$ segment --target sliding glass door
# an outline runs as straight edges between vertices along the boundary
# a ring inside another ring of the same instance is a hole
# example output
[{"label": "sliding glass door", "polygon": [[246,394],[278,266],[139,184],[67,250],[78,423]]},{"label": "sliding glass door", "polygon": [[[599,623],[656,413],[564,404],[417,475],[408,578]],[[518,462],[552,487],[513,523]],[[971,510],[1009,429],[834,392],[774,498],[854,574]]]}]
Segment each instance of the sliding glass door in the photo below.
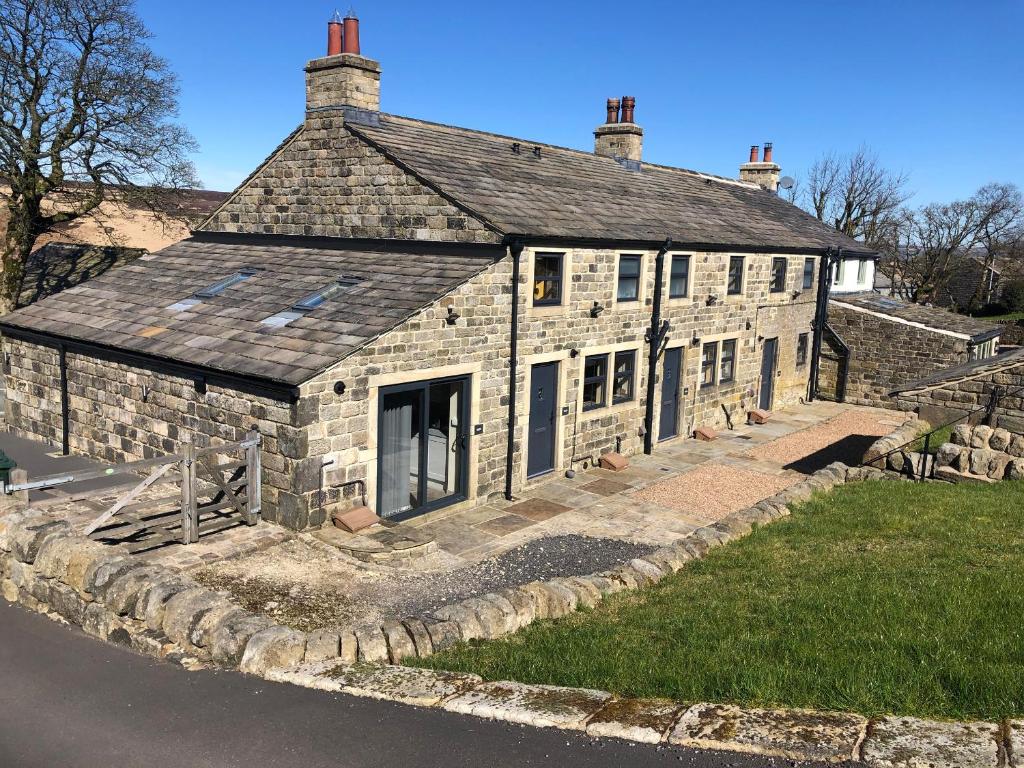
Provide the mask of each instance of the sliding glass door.
[{"label": "sliding glass door", "polygon": [[468,378],[460,377],[390,387],[381,390],[378,423],[378,514],[384,518],[398,518],[412,516],[465,498],[468,412]]}]

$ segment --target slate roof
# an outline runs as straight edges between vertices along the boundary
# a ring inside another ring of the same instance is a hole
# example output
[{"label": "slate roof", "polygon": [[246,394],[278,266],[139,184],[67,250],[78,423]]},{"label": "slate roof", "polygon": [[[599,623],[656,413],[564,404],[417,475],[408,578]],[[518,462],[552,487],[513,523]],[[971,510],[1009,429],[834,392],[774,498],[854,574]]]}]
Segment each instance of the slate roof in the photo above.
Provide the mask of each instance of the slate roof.
[{"label": "slate roof", "polygon": [[[360,250],[323,240],[309,246],[281,236],[195,236],[3,317],[1,329],[22,329],[136,353],[192,366],[294,386],[307,380],[483,270],[504,254],[497,249],[434,252],[410,246],[406,253]],[[268,329],[260,321],[287,308],[343,275],[363,280],[282,328]],[[256,275],[186,310],[176,312],[167,308],[246,266],[260,270]]]},{"label": "slate roof", "polygon": [[681,169],[644,163],[632,171],[616,160],[581,151],[386,114],[355,113],[345,126],[504,234],[580,239],[663,242],[670,235],[678,244],[734,247],[821,250],[832,245],[870,254],[867,246],[843,235],[773,193],[749,184]]},{"label": "slate roof", "polygon": [[892,395],[938,387],[994,373],[1024,365],[1024,348],[1017,348],[986,359],[972,361],[944,369],[911,383],[904,385],[899,389],[889,393]]},{"label": "slate roof", "polygon": [[874,292],[838,294],[830,298],[832,301],[918,324],[941,331],[963,334],[976,343],[1001,335],[1002,326],[978,319],[954,313],[943,308],[910,303],[894,297],[884,296]]},{"label": "slate roof", "polygon": [[129,263],[147,252],[142,249],[59,242],[51,242],[39,248],[30,255],[25,265],[25,276],[18,306],[25,306],[98,276],[110,269]]}]

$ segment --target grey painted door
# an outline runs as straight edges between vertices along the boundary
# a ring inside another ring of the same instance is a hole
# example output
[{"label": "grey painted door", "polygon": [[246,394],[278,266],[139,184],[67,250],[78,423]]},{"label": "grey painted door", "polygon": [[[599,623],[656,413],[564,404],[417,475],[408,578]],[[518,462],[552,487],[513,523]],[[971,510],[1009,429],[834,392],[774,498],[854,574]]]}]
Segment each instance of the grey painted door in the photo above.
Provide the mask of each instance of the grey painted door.
[{"label": "grey painted door", "polygon": [[527,473],[530,478],[553,470],[555,463],[555,423],[557,402],[557,380],[558,362],[533,365],[531,375],[529,430],[527,450]]},{"label": "grey painted door", "polygon": [[763,347],[761,370],[761,381],[759,397],[759,408],[770,411],[772,406],[778,341],[777,337],[764,340]]},{"label": "grey painted door", "polygon": [[661,402],[658,439],[663,440],[675,437],[678,433],[678,428],[680,413],[680,389],[682,348],[672,348],[665,350],[663,358]]}]

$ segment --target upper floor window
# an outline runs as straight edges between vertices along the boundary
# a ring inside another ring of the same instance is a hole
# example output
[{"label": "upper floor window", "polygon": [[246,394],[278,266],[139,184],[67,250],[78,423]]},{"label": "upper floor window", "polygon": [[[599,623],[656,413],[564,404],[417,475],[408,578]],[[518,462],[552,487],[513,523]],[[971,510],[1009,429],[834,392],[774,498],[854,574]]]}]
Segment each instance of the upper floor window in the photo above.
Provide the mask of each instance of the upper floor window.
[{"label": "upper floor window", "polygon": [[617,289],[617,302],[623,302],[639,301],[640,290],[641,255],[623,255],[619,257]]},{"label": "upper floor window", "polygon": [[636,357],[636,350],[626,350],[615,353],[614,372],[612,399],[613,404],[634,400],[635,365]]},{"label": "upper floor window", "polygon": [[813,286],[815,261],[813,258],[806,258],[804,262],[803,271],[803,279],[802,286],[804,290],[811,289]]},{"label": "upper floor window", "polygon": [[783,292],[785,288],[785,283],[787,267],[787,259],[780,257],[776,257],[772,259],[772,274],[770,288],[770,292],[775,293]]},{"label": "upper floor window", "polygon": [[586,356],[584,366],[583,389],[583,410],[590,410],[602,407],[606,404],[606,389],[608,358],[608,354]]},{"label": "upper floor window", "polygon": [[534,258],[533,301],[533,306],[553,306],[562,304],[564,258],[562,254],[552,253],[537,253]]},{"label": "upper floor window", "polygon": [[701,373],[701,387],[709,387],[715,384],[717,362],[718,342],[704,343],[702,350]]},{"label": "upper floor window", "polygon": [[796,364],[798,367],[807,364],[809,333],[802,333],[798,335],[796,354]]},{"label": "upper floor window", "polygon": [[743,280],[744,256],[731,256],[729,261],[727,291],[727,295],[740,295],[743,291]]},{"label": "upper floor window", "polygon": [[725,383],[733,381],[735,377],[735,364],[737,339],[729,339],[722,342],[721,347],[719,383]]},{"label": "upper floor window", "polygon": [[669,298],[684,298],[688,296],[689,288],[689,277],[690,257],[677,255],[671,257]]}]

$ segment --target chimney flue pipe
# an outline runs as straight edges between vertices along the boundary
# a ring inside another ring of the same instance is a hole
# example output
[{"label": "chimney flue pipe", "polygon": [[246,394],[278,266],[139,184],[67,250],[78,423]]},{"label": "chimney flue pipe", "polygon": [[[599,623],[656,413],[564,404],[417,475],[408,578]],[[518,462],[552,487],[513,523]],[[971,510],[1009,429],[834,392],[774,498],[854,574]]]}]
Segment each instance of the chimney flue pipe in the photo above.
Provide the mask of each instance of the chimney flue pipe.
[{"label": "chimney flue pipe", "polygon": [[328,22],[328,32],[327,55],[332,56],[340,54],[343,46],[342,41],[342,21],[337,11]]},{"label": "chimney flue pipe", "polygon": [[619,113],[620,103],[619,99],[609,98],[607,101],[607,116],[606,123],[610,124],[619,123]]},{"label": "chimney flue pipe", "polygon": [[342,52],[353,54],[360,55],[359,24],[359,19],[352,15],[348,15],[343,19],[344,28],[343,45]]},{"label": "chimney flue pipe", "polygon": [[750,148],[749,163],[755,163],[759,162],[759,151],[760,149],[758,145],[752,145]]},{"label": "chimney flue pipe", "polygon": [[622,97],[622,111],[621,122],[626,123],[634,123],[635,97],[629,96]]},{"label": "chimney flue pipe", "polygon": [[766,142],[764,145],[764,157],[763,162],[768,163],[772,163],[772,152],[773,146],[771,142]]}]

